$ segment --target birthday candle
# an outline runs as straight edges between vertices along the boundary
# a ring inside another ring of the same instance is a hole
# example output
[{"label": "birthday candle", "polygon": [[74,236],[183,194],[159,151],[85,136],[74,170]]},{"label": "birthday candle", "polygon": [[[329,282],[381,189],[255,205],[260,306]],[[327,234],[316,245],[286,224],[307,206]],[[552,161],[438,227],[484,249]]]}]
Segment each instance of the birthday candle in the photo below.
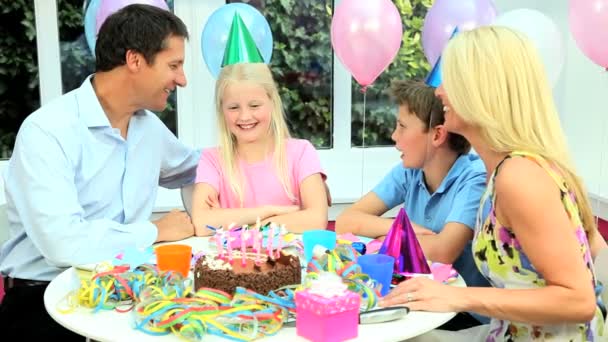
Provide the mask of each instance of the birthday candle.
[{"label": "birthday candle", "polygon": [[247,241],[249,237],[249,233],[248,226],[244,225],[242,230],[241,233],[241,263],[244,268],[246,264],[245,256],[246,252]]},{"label": "birthday candle", "polygon": [[227,245],[228,259],[230,263],[231,264],[232,264],[233,258],[232,248],[233,234],[232,235],[235,225],[235,223],[231,223],[229,226],[227,234]]},{"label": "birthday candle", "polygon": [[280,258],[281,254],[281,251],[284,237],[286,233],[286,229],[284,224],[282,224],[279,229],[278,239],[277,248],[276,258]]},{"label": "birthday candle", "polygon": [[255,263],[258,264],[259,255],[258,255],[261,248],[261,243],[258,244],[259,240],[258,239],[258,233],[260,230],[261,221],[259,215],[256,220],[256,224],[255,227],[252,232],[252,242],[254,251],[256,254]]},{"label": "birthday candle", "polygon": [[258,229],[254,230],[253,234],[254,242],[256,246],[257,247],[255,251],[256,253],[255,264],[259,266],[260,260],[260,255],[262,247],[262,241],[263,237],[258,225]]},{"label": "birthday candle", "polygon": [[233,258],[232,247],[232,243],[233,239],[229,233],[227,236],[227,250],[228,260],[230,264],[232,264]]},{"label": "birthday candle", "polygon": [[271,223],[270,226],[268,235],[267,246],[267,254],[270,258],[274,259],[273,251],[272,247],[274,238],[275,226],[277,226],[273,223]]},{"label": "birthday candle", "polygon": [[250,233],[252,242],[252,247],[254,252],[257,252],[259,248],[257,238],[257,228],[253,226]]},{"label": "birthday candle", "polygon": [[224,255],[223,247],[223,243],[224,231],[222,227],[219,227],[216,231],[215,237],[218,254],[220,259],[223,259]]}]

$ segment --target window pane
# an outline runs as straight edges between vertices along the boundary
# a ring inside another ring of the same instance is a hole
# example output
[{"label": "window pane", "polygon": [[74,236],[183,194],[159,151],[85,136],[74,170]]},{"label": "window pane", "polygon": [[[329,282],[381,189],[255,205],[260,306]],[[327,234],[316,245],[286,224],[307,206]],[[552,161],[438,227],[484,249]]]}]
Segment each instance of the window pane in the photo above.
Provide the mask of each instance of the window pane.
[{"label": "window pane", "polygon": [[0,14],[1,25],[0,44],[0,123],[0,159],[6,159],[10,157],[18,130],[25,117],[35,110],[40,106],[40,102],[36,48],[36,32],[34,18],[34,0],[23,0],[4,4]]},{"label": "window pane", "polygon": [[[431,69],[423,53],[421,42],[421,31],[426,13],[432,2],[425,0],[393,1],[401,14],[404,27],[404,35],[400,51],[392,63],[368,89],[366,94],[365,127],[365,146],[392,146],[393,142],[390,137],[395,126],[396,105],[389,98],[388,92],[391,80],[406,79],[416,79],[423,80]],[[353,80],[351,88],[352,94],[352,133],[351,142],[352,146],[362,146],[363,122],[363,95],[360,91],[360,85]]]},{"label": "window pane", "polygon": [[[88,45],[86,40],[84,26],[84,17],[89,7],[91,1],[87,0],[57,0],[58,21],[59,29],[63,92],[65,93],[79,87],[87,76],[95,72],[95,58]],[[156,113],[173,133],[177,134],[177,113],[176,92],[173,92],[169,98],[167,107],[164,111]],[[173,1],[167,1],[171,11],[173,8]]]},{"label": "window pane", "polygon": [[274,48],[271,63],[273,74],[278,85],[292,135],[309,140],[318,148],[332,148],[332,89],[333,57],[330,40],[331,14],[333,10],[333,0],[228,0],[227,3],[244,2],[257,8],[267,19],[271,27],[274,41]]}]

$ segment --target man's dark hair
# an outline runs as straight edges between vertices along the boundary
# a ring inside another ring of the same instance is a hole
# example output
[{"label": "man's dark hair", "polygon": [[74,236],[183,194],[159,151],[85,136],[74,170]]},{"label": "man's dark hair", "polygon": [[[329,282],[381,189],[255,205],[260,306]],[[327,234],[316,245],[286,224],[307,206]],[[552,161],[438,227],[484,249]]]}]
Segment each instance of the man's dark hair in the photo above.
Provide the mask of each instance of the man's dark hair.
[{"label": "man's dark hair", "polygon": [[188,31],[182,20],[169,11],[154,6],[139,4],[133,4],[123,8],[109,16],[102,25],[99,31],[95,47],[96,59],[96,70],[102,72],[111,70],[126,63],[126,51],[132,50],[142,54],[149,65],[154,63],[155,55],[167,47],[167,39],[173,36],[188,38]]},{"label": "man's dark hair", "polygon": [[[434,89],[419,81],[407,80],[400,80],[391,82],[390,95],[399,106],[407,106],[410,112],[423,122],[426,132],[431,128],[443,124],[445,120],[443,108],[441,101],[434,95]],[[447,139],[450,148],[459,154],[469,153],[471,145],[463,136],[453,133],[448,133]]]}]

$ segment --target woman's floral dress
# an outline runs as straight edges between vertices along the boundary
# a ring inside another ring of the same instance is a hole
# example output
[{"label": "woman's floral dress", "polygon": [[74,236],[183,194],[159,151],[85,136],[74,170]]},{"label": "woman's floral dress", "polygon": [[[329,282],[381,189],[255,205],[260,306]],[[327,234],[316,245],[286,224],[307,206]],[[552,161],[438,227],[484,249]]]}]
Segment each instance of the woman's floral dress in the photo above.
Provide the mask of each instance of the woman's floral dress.
[{"label": "woman's floral dress", "polygon": [[[536,288],[545,286],[545,281],[532,264],[522,249],[516,236],[511,229],[502,225],[496,217],[494,205],[495,201],[494,180],[502,164],[502,161],[496,168],[490,180],[487,190],[483,197],[472,247],[475,261],[479,270],[490,282],[495,288],[518,289]],[[530,159],[545,169],[559,186],[562,202],[570,218],[572,225],[576,227],[575,233],[580,245],[580,253],[586,264],[587,268],[593,279],[593,285],[596,290],[598,302],[595,316],[592,321],[583,324],[537,325],[494,319],[490,323],[490,333],[485,341],[604,341],[608,339],[603,331],[605,310],[600,298],[588,241],[579,214],[574,195],[568,188],[562,175],[544,159],[537,155],[524,152],[513,152],[504,159],[521,157]],[[492,199],[490,212],[482,226],[481,217],[485,202],[488,198]]]}]

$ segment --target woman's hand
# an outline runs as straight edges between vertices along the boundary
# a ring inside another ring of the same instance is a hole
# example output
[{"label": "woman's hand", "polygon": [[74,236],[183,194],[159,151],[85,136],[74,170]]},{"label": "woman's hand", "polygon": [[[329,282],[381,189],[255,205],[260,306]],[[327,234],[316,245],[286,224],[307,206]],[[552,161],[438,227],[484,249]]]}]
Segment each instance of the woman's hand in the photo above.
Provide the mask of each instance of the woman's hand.
[{"label": "woman's hand", "polygon": [[398,305],[404,305],[415,311],[446,312],[456,312],[467,311],[461,295],[459,295],[459,288],[453,286],[445,285],[425,277],[416,277],[403,282],[396,287],[387,295],[380,300],[379,305],[383,307]]}]

